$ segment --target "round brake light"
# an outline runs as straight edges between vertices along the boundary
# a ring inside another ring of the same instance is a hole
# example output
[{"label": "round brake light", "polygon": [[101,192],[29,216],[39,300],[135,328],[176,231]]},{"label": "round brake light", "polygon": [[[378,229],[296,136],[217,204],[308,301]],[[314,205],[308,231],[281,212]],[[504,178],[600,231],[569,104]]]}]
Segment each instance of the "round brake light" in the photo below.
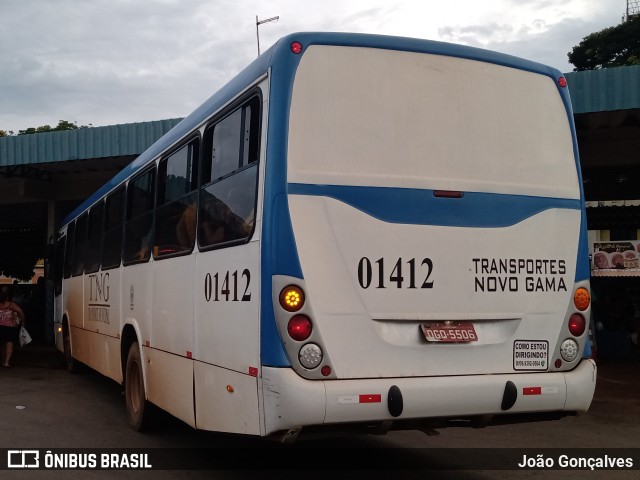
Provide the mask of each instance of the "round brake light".
[{"label": "round brake light", "polygon": [[302,45],[300,42],[296,41],[295,41],[291,43],[290,48],[293,54],[300,54],[302,51]]},{"label": "round brake light", "polygon": [[311,335],[312,331],[312,324],[310,320],[307,316],[303,315],[294,315],[289,321],[287,326],[287,330],[290,337],[294,340],[299,341],[303,341],[307,339]]},{"label": "round brake light", "polygon": [[585,318],[580,314],[576,313],[571,316],[569,320],[568,327],[570,332],[573,336],[577,337],[581,336],[584,332],[586,328],[586,323]]}]

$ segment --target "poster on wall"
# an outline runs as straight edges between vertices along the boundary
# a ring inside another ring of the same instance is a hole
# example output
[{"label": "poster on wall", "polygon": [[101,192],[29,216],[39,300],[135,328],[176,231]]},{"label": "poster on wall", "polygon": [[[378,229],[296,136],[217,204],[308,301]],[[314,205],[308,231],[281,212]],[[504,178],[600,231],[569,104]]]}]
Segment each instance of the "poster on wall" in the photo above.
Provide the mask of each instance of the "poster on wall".
[{"label": "poster on wall", "polygon": [[636,240],[631,241],[619,241],[597,242],[593,243],[592,262],[592,275],[599,276],[631,276],[640,275],[640,241]]}]

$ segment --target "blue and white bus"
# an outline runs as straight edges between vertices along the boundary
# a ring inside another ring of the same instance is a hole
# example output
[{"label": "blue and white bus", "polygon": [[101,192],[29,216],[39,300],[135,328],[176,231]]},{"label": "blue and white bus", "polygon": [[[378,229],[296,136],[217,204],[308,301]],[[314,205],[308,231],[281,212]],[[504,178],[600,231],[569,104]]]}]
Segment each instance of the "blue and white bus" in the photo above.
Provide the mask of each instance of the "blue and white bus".
[{"label": "blue and white bus", "polygon": [[129,422],[136,429],[145,428],[153,404],[197,429],[293,439],[308,426],[403,428],[410,424],[504,416],[515,421],[520,413],[588,411],[594,393],[597,367],[588,354],[589,271],[584,200],[570,99],[565,79],[554,68],[495,52],[426,40],[359,34],[302,33],[285,36],[76,209],[61,225],[56,293],[56,344],[66,355],[70,370],[83,364],[124,385]]}]

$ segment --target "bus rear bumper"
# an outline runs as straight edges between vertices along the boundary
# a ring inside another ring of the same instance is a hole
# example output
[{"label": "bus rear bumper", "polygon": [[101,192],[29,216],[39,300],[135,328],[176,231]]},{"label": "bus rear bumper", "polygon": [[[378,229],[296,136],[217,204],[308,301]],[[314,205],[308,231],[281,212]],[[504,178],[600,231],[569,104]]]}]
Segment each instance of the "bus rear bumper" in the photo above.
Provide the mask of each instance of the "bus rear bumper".
[{"label": "bus rear bumper", "polygon": [[263,385],[266,434],[310,426],[370,422],[382,422],[423,419],[450,419],[505,414],[545,412],[571,412],[588,411],[595,389],[597,370],[594,360],[584,360],[573,370],[565,372],[523,373],[435,377],[315,381],[305,380],[290,369],[263,367]]}]

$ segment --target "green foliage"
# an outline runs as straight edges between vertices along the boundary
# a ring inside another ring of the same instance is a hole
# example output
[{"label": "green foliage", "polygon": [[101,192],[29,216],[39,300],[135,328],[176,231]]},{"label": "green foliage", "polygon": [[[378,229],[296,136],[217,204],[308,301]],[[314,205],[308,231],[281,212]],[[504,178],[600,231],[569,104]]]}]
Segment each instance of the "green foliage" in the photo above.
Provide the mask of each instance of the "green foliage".
[{"label": "green foliage", "polygon": [[77,122],[71,122],[64,120],[59,120],[59,124],[55,127],[51,127],[50,125],[45,125],[37,127],[31,127],[24,130],[19,130],[18,135],[24,135],[40,133],[46,132],[61,131],[74,130],[80,128],[86,128],[90,127],[86,125],[80,126],[77,125]]},{"label": "green foliage", "polygon": [[584,37],[583,41],[568,53],[569,62],[575,66],[574,71],[580,71],[640,64],[640,14],[632,17],[627,21],[615,27],[609,27]]},{"label": "green foliage", "polygon": [[[88,128],[92,126],[91,124],[78,126],[76,122],[72,122],[64,120],[59,120],[58,126],[52,127],[49,125],[44,125],[36,127],[30,127],[24,130],[19,130],[17,135],[24,135],[48,132],[62,131],[73,130],[80,128]],[[10,130],[0,130],[0,137],[13,136],[14,132]]]}]

